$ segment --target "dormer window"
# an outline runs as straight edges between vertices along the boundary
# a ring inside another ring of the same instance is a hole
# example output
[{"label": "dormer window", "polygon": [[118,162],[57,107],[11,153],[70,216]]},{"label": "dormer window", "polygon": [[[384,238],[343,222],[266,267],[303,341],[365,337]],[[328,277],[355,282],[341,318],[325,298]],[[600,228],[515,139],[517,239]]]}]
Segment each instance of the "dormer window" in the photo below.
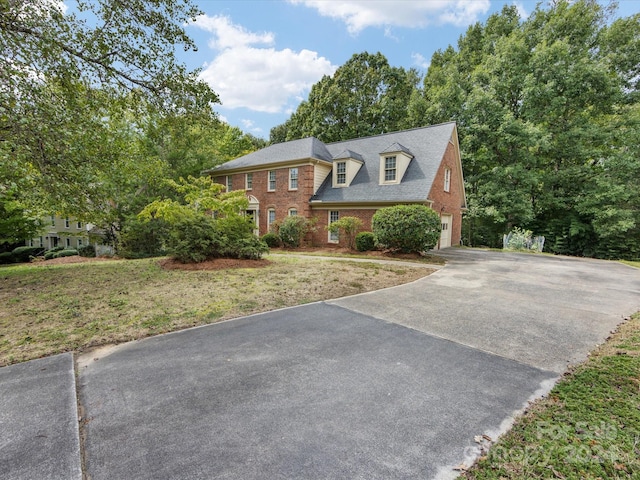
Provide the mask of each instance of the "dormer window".
[{"label": "dormer window", "polygon": [[395,184],[399,184],[402,180],[408,168],[413,156],[409,150],[398,143],[394,143],[386,149],[380,153],[380,168],[379,185]]},{"label": "dormer window", "polygon": [[336,184],[341,185],[345,185],[346,183],[346,162],[342,161],[344,162],[337,162],[336,165]]},{"label": "dormer window", "polygon": [[396,160],[396,156],[385,157],[384,178],[385,182],[395,182],[397,175]]},{"label": "dormer window", "polygon": [[364,162],[362,156],[355,152],[349,150],[345,150],[339,155],[333,157],[333,177],[332,184],[333,188],[337,188],[348,187],[354,179]]}]

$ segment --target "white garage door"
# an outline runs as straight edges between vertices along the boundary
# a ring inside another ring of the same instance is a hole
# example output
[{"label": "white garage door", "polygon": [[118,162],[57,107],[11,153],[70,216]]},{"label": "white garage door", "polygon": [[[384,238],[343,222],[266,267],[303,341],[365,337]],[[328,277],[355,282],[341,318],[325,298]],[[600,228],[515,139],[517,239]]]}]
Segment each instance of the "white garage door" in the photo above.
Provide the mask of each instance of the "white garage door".
[{"label": "white garage door", "polygon": [[451,237],[452,219],[452,215],[443,214],[441,217],[442,228],[440,240],[439,248],[446,248],[451,246]]}]

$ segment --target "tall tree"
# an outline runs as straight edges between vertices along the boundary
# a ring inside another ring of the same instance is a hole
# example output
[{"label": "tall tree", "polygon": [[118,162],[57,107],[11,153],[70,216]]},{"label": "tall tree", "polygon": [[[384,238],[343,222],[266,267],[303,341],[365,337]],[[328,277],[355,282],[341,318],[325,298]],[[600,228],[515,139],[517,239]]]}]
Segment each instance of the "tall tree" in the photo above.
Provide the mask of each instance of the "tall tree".
[{"label": "tall tree", "polygon": [[120,143],[109,139],[107,126],[110,106],[126,99],[128,107],[138,110],[134,117],[141,116],[149,107],[159,112],[180,112],[206,109],[219,100],[206,84],[197,80],[197,72],[189,72],[176,61],[174,50],[178,45],[190,50],[196,47],[184,32],[184,24],[200,12],[187,0],[77,1],[66,13],[64,3],[54,0],[0,0],[0,139],[4,160],[0,168],[0,178],[4,182],[20,183],[26,179],[33,183],[38,197],[48,196],[50,205],[61,206],[61,202],[85,204],[95,176],[103,176]]},{"label": "tall tree", "polygon": [[390,66],[386,58],[381,53],[371,54],[365,52],[353,56],[331,76],[325,76],[312,87],[308,100],[302,102],[289,120],[271,130],[271,139],[272,143],[312,136],[329,142],[377,134],[401,129],[405,122],[407,106],[413,91],[420,80],[416,71]]},{"label": "tall tree", "polygon": [[[470,208],[465,221],[466,237],[470,243],[498,246],[504,233],[516,225],[547,236],[546,249],[558,253],[605,256],[635,256],[640,240],[637,236],[637,203],[632,200],[640,196],[640,182],[629,183],[638,172],[637,139],[638,76],[640,60],[640,14],[611,22],[610,13],[593,0],[571,2],[560,0],[547,9],[539,6],[526,21],[520,21],[514,6],[509,6],[489,18],[485,25],[473,25],[459,41],[458,48],[436,53],[424,81],[421,97],[414,94],[409,112],[423,113],[430,123],[453,119],[458,122]],[[413,123],[420,117],[414,113]]]}]

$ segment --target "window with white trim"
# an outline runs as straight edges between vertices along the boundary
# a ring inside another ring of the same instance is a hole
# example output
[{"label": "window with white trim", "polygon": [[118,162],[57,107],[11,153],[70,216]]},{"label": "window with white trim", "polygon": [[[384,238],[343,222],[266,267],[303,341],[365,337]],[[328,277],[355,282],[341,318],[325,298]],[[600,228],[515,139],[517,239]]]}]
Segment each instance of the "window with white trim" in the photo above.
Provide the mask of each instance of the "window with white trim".
[{"label": "window with white trim", "polygon": [[275,222],[276,218],[276,214],[275,209],[270,208],[272,209],[268,209],[267,216],[267,223],[268,231],[271,231],[271,227],[274,222]]},{"label": "window with white trim", "polygon": [[50,222],[51,226],[55,226],[55,216],[52,215],[50,218]]},{"label": "window with white trim", "polygon": [[[339,211],[329,211],[329,215],[328,224],[330,225],[335,222],[339,220]],[[333,243],[337,243],[339,241],[339,237],[338,232],[329,232],[329,242]]]},{"label": "window with white trim", "polygon": [[297,167],[293,167],[289,169],[289,190],[297,190],[298,186],[298,169]]},{"label": "window with white trim", "polygon": [[246,190],[252,190],[253,180],[253,173],[247,173],[245,176],[245,186]]},{"label": "window with white trim", "polygon": [[397,171],[396,156],[391,156],[389,157],[385,157],[384,176],[384,182],[395,182],[396,180]]},{"label": "window with white trim", "polygon": [[268,172],[268,191],[275,191],[276,187],[276,172],[272,170]]},{"label": "window with white trim", "polygon": [[78,221],[76,225],[77,230],[78,229],[82,229],[82,222]]},{"label": "window with white trim", "polygon": [[71,240],[68,236],[65,240],[66,246],[67,247],[71,247]]},{"label": "window with white trim", "polygon": [[226,191],[228,192],[232,191],[233,187],[233,184],[232,175],[227,175],[226,178]]},{"label": "window with white trim", "polygon": [[65,220],[65,228],[70,228],[70,221],[68,217],[66,217]]},{"label": "window with white trim", "polygon": [[298,215],[298,213],[297,209],[293,208],[290,208],[288,212],[289,216],[294,216]]},{"label": "window with white trim", "polygon": [[336,184],[341,185],[347,184],[346,183],[346,162],[337,162],[336,165]]},{"label": "window with white trim", "polygon": [[444,172],[444,190],[445,192],[449,192],[450,190],[451,176],[451,170],[447,167]]},{"label": "window with white trim", "polygon": [[77,241],[77,245],[78,247],[82,247],[83,245],[83,240],[80,238],[78,238]]}]

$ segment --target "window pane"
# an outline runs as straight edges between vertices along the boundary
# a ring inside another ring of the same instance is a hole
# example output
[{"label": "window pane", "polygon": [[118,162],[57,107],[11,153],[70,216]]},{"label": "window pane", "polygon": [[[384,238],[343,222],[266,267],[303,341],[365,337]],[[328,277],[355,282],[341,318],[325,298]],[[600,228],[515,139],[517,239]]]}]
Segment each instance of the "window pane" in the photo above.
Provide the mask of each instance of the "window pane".
[{"label": "window pane", "polygon": [[292,189],[297,189],[298,187],[298,168],[290,168],[289,171],[289,188]]},{"label": "window pane", "polygon": [[338,162],[336,166],[336,170],[337,176],[336,183],[339,184],[345,184],[346,182],[346,162]]},{"label": "window pane", "polygon": [[269,171],[268,174],[268,190],[273,191],[276,189],[276,172],[274,171]]},{"label": "window pane", "polygon": [[396,181],[396,156],[392,157],[385,157],[385,181]]},{"label": "window pane", "polygon": [[250,190],[252,187],[253,173],[247,173],[246,176],[246,189]]},{"label": "window pane", "polygon": [[[329,214],[329,224],[339,220],[339,211],[330,211]],[[339,237],[337,232],[330,232],[329,237],[329,241],[333,242],[337,242],[339,241]]]}]

